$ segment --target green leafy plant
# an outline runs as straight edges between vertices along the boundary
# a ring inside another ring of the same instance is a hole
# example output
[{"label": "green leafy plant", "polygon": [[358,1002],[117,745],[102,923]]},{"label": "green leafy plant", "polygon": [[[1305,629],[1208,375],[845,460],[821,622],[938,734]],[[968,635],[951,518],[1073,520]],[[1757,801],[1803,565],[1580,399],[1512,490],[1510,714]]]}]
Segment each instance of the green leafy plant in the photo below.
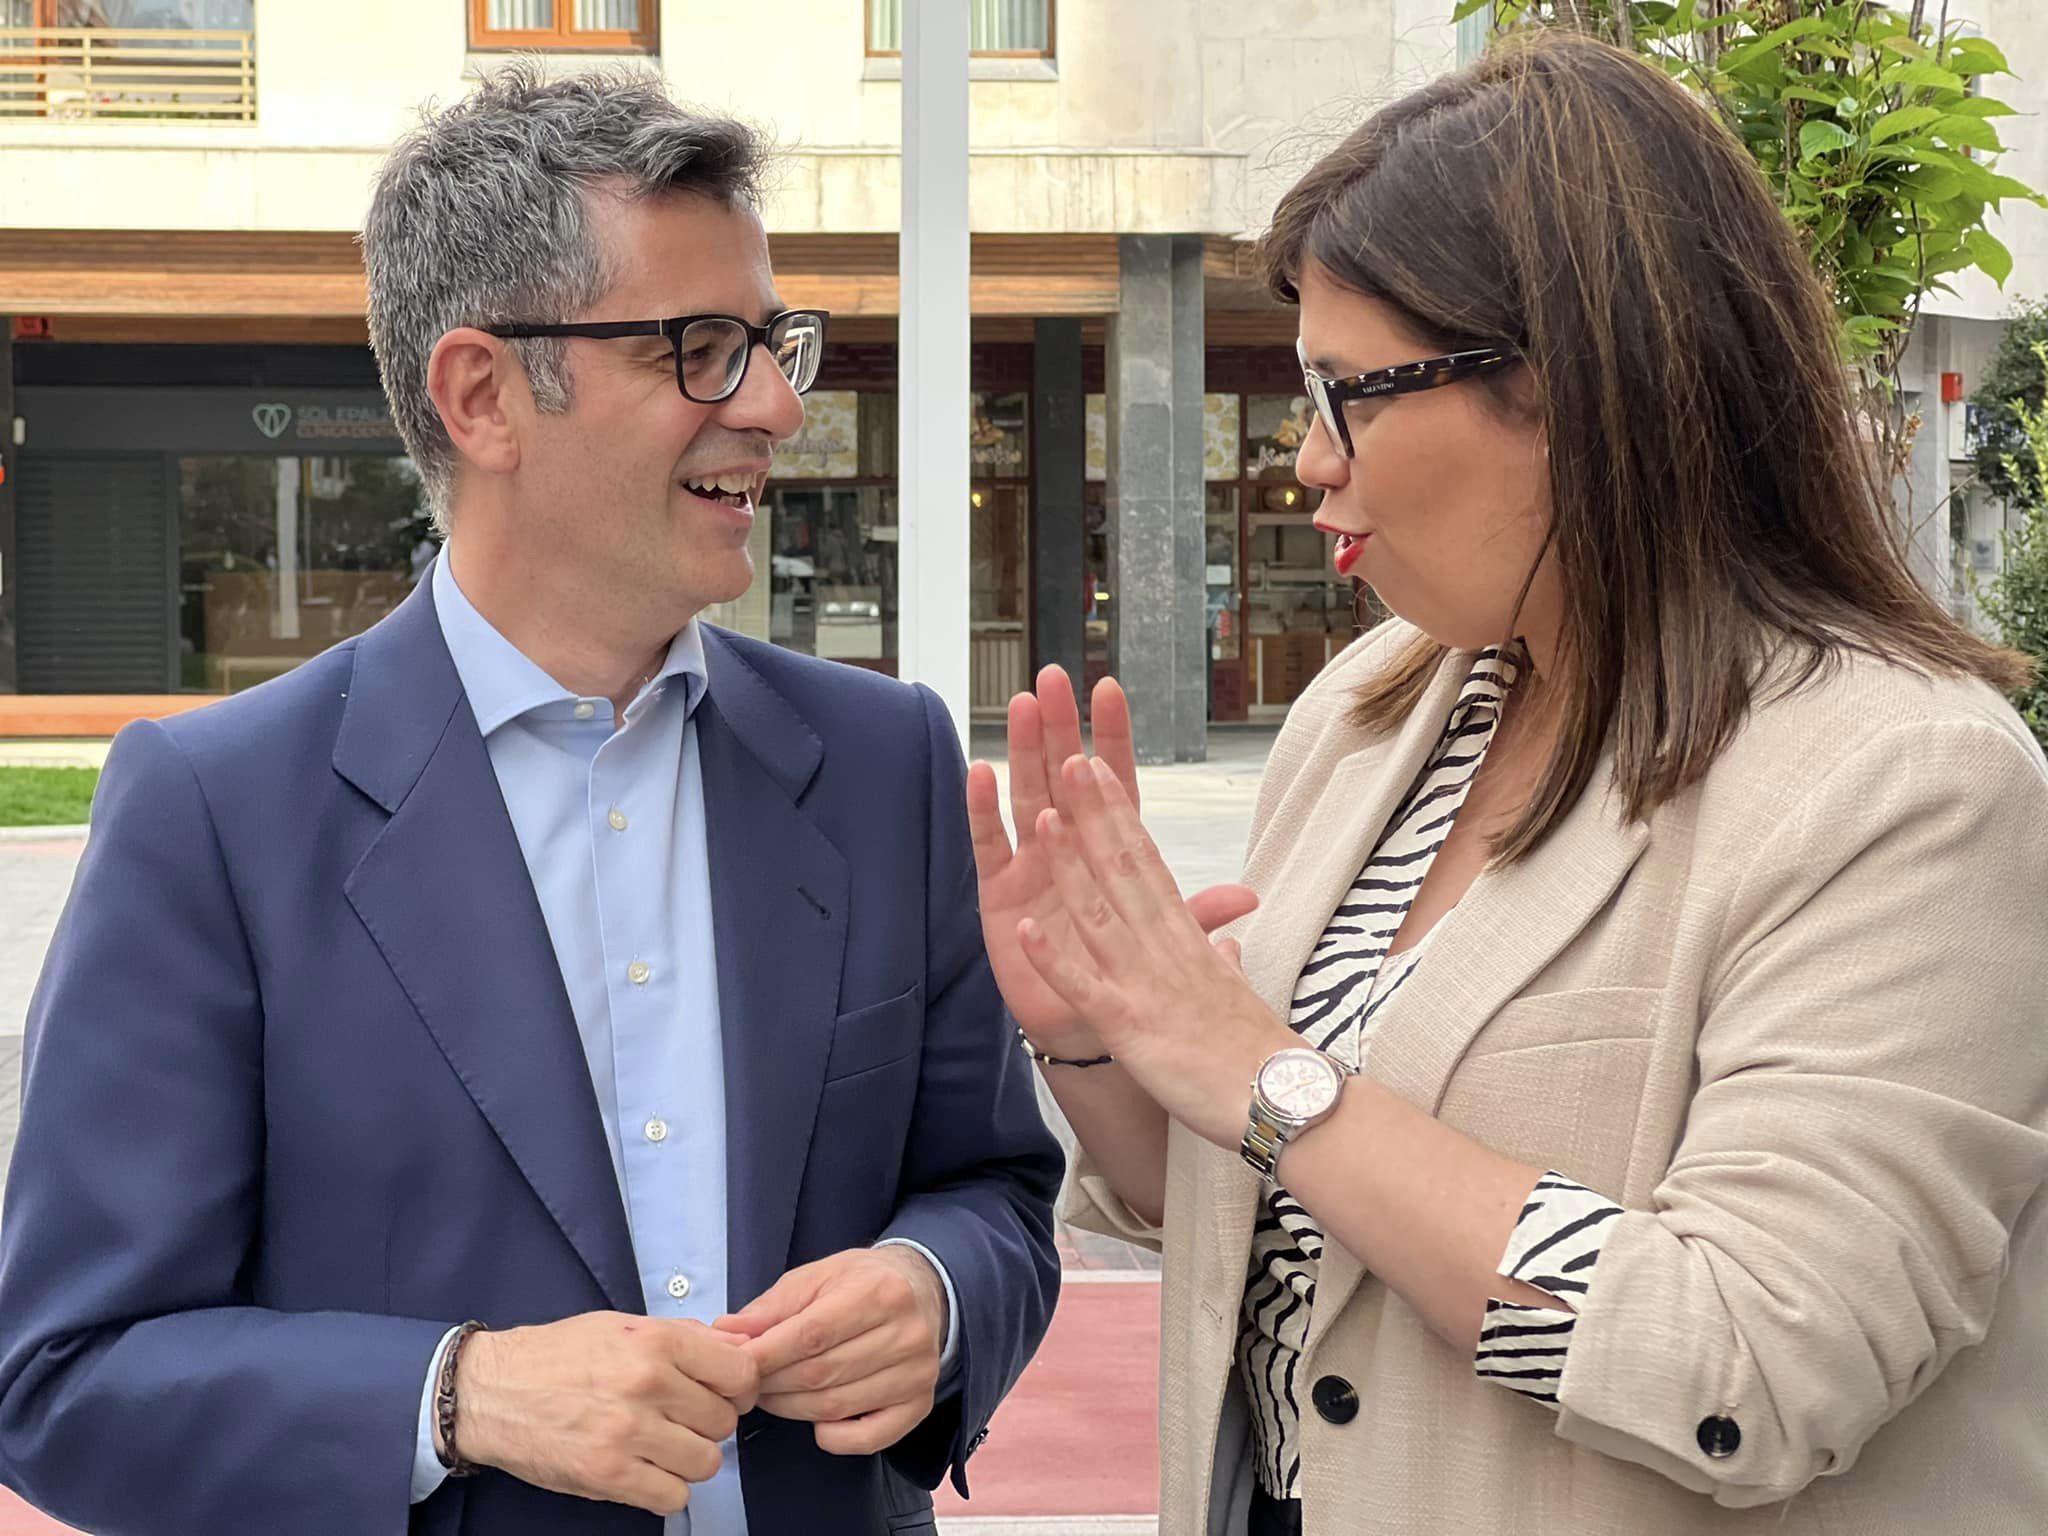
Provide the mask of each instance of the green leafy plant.
[{"label": "green leafy plant", "polygon": [[1986,227],[1987,215],[2008,198],[2048,205],[2036,190],[1993,167],[2003,148],[1995,122],[2015,110],[1982,90],[1986,78],[2011,73],[2002,51],[1920,0],[1896,9],[1870,0],[1456,0],[1457,18],[1488,13],[1496,33],[1532,26],[1568,26],[1598,34],[1655,62],[1710,103],[1755,159],[1836,301],[1845,360],[1856,372],[1862,407],[1884,460],[1895,476],[1903,471],[1917,423],[1898,412],[1898,370],[1924,295],[1949,289],[1952,274],[1975,268],[2002,286],[2012,270],[2011,253]]},{"label": "green leafy plant", "polygon": [[2031,397],[2015,394],[2007,403],[2027,453],[2025,461],[2017,450],[2004,456],[2003,477],[2016,488],[2008,502],[2024,510],[2019,524],[2005,531],[2001,572],[1979,587],[1978,600],[1996,625],[2004,642],[2036,660],[2032,682],[2012,698],[2037,738],[2048,748],[2048,399],[2048,338],[2035,338],[2026,349],[2033,368]]},{"label": "green leafy plant", "polygon": [[2039,463],[2019,407],[2028,405],[2038,410],[2048,398],[2048,383],[2035,353],[2037,344],[2048,341],[2048,302],[2024,301],[2016,304],[1980,384],[1970,398],[1975,436],[1972,454],[1977,485],[2007,505],[2023,508],[2041,505]]}]

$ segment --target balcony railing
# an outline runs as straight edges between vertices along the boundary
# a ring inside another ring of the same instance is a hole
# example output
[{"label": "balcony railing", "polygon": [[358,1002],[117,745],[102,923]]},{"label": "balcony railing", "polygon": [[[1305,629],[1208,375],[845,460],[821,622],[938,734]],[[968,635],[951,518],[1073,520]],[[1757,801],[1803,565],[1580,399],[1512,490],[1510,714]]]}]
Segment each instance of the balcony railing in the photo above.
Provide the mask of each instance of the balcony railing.
[{"label": "balcony railing", "polygon": [[0,27],[0,119],[115,120],[153,119],[251,121],[255,118],[254,32],[206,31],[165,29]]}]

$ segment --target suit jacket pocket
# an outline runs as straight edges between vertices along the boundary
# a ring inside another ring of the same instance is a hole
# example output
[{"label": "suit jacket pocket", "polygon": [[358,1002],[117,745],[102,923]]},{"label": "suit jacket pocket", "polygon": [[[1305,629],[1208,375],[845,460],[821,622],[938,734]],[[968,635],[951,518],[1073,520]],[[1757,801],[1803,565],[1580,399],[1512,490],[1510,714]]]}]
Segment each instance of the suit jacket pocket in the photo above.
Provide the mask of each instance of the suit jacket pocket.
[{"label": "suit jacket pocket", "polygon": [[921,983],[890,999],[840,1015],[835,1021],[826,1074],[827,1083],[893,1063],[920,1050],[925,1018]]},{"label": "suit jacket pocket", "polygon": [[1470,1042],[1465,1059],[1519,1050],[1603,1040],[1636,1040],[1655,1033],[1658,1012],[1666,996],[1661,989],[1649,987],[1593,987],[1517,998],[1504,1005]]}]

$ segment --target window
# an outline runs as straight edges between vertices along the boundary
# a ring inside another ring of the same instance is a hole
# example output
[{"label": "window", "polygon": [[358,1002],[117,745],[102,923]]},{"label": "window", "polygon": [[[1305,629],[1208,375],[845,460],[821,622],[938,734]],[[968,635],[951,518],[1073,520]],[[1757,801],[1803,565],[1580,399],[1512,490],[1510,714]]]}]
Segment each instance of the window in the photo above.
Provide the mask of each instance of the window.
[{"label": "window", "polygon": [[656,0],[470,0],[470,47],[475,50],[574,50],[653,53],[657,49]]},{"label": "window", "polygon": [[183,688],[232,693],[283,673],[339,641],[362,632],[392,612],[426,573],[436,550],[416,471],[408,458],[378,455],[319,457],[241,455],[182,458],[179,462],[180,675]]},{"label": "window", "polygon": [[[964,0],[970,7],[970,47],[974,55],[987,57],[1049,58],[1054,52],[1054,0]],[[902,33],[902,0],[868,0],[868,54],[888,56],[900,54]]]}]

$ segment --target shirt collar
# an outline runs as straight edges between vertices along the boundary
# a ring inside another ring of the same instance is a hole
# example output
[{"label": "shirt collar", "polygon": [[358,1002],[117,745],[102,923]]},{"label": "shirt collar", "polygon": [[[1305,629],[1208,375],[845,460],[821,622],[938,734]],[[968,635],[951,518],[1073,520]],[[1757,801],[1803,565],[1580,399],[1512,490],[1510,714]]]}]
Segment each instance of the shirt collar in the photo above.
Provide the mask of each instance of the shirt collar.
[{"label": "shirt collar", "polygon": [[[430,578],[435,607],[444,638],[481,733],[485,738],[511,720],[546,706],[575,704],[579,699],[516,647],[472,605],[455,580],[445,550],[435,558]],[[674,636],[663,662],[628,711],[637,710],[671,678],[682,677],[685,715],[692,712],[708,686],[707,660],[699,625],[693,620]]]}]

